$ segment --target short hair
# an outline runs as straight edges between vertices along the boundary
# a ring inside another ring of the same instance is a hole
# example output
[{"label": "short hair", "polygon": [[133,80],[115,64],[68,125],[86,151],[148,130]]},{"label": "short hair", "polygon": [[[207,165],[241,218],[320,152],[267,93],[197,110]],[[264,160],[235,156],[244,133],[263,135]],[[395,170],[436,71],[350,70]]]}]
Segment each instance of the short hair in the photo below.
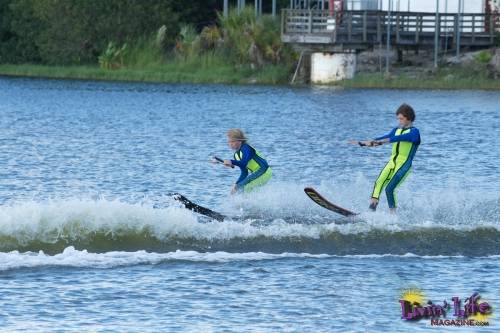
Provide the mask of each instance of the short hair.
[{"label": "short hair", "polygon": [[409,105],[405,103],[404,103],[397,109],[396,114],[397,115],[401,114],[402,115],[409,120],[413,122],[415,120],[416,116],[414,111],[412,107]]}]

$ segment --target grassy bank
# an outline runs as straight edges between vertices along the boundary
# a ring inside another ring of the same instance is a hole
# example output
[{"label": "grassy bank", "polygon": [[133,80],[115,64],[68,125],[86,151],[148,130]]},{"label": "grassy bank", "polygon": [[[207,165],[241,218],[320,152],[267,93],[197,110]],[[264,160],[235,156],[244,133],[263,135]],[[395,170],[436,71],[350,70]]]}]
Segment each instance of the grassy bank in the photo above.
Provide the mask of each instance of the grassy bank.
[{"label": "grassy bank", "polygon": [[[112,70],[102,68],[96,65],[79,66],[75,65],[67,66],[55,66],[28,64],[18,65],[0,64],[0,75],[65,79],[77,79],[138,82],[191,83],[261,84],[289,84],[293,70],[293,66],[284,64],[276,65],[269,64],[259,69],[252,69],[250,65],[236,66],[214,55],[203,55],[188,59],[174,59],[164,62],[148,61],[134,65]],[[463,89],[500,90],[500,80],[491,78],[485,68],[474,69],[458,66],[454,67],[444,67],[435,72],[424,73],[417,75],[410,75],[403,73],[393,73],[389,75],[374,73],[357,73],[354,79],[342,81],[333,85],[348,88],[418,89]]]},{"label": "grassy bank", "polygon": [[[123,68],[115,70],[108,70],[95,66],[52,66],[27,64],[23,65],[16,65],[0,64],[0,75],[65,79],[76,79],[137,82],[188,83],[262,84],[289,84],[291,72],[291,68],[283,65],[269,65],[257,70],[252,70],[248,65],[236,68],[232,65],[212,59],[199,59],[192,62],[176,61],[139,68]],[[342,81],[334,85],[349,88],[417,89],[444,89],[457,90],[461,89],[500,90],[500,80],[491,78],[483,74],[465,72],[458,69],[443,69],[435,73],[415,77],[404,74],[392,75],[358,73],[354,79]]]},{"label": "grassy bank", "polygon": [[387,75],[381,73],[371,74],[359,74],[352,80],[342,82],[341,85],[345,87],[374,88],[413,89],[469,89],[492,90],[500,90],[500,80],[494,78],[493,71],[489,68],[493,53],[490,49],[464,55],[461,63],[442,65],[436,69],[432,69],[429,65],[420,67],[412,66],[407,67],[395,66],[392,73]]},{"label": "grassy bank", "polygon": [[354,79],[342,81],[339,85],[346,88],[374,88],[397,89],[444,89],[455,90],[468,89],[472,90],[476,89],[481,90],[500,90],[500,80],[496,80],[491,78],[486,78],[482,76],[473,76],[465,77],[444,75],[440,75],[421,77],[417,78],[408,76],[403,74],[387,76],[383,74],[358,74]]},{"label": "grassy bank", "polygon": [[27,64],[19,65],[0,64],[0,75],[65,79],[80,79],[97,80],[143,82],[186,83],[219,83],[242,84],[254,83],[265,84],[283,84],[289,82],[289,69],[281,65],[269,65],[257,70],[252,70],[248,65],[238,68],[226,63],[207,64],[202,61],[199,65],[173,61],[169,63],[141,68],[123,68],[115,70],[108,70],[95,66],[52,66]]}]

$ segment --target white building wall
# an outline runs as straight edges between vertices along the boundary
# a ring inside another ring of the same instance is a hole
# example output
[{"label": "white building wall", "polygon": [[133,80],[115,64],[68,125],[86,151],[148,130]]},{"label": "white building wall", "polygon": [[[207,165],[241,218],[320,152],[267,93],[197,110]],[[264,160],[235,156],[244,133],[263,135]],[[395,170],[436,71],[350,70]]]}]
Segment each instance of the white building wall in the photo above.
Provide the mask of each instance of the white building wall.
[{"label": "white building wall", "polygon": [[[436,8],[437,0],[392,0],[394,10],[406,11],[429,12],[436,12]],[[465,13],[484,13],[485,9],[485,0],[464,0],[463,3],[464,6],[463,11]],[[457,13],[459,6],[458,4],[460,0],[439,0],[440,10],[441,13]],[[387,10],[388,7],[389,0],[381,0],[381,1]]]},{"label": "white building wall", "polygon": [[[395,11],[431,12],[435,12],[437,0],[392,0],[392,10]],[[376,8],[383,10],[388,10],[389,4],[389,0],[344,0],[348,9],[352,9],[356,10]],[[485,0],[463,0],[464,6],[463,13],[484,13],[485,9]],[[439,0],[440,4],[440,12],[443,13],[447,12],[450,13],[457,13],[459,0]]]}]

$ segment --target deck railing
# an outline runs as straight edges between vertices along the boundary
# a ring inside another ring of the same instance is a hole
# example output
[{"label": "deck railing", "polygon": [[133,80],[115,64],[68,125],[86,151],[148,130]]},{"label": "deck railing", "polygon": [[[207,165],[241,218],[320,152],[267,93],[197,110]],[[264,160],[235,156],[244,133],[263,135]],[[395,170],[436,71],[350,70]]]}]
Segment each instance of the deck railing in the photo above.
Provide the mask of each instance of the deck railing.
[{"label": "deck railing", "polygon": [[283,40],[287,42],[319,43],[366,44],[380,43],[386,41],[388,25],[390,32],[391,44],[412,45],[416,46],[434,43],[436,29],[440,40],[449,39],[450,43],[455,43],[460,35],[460,46],[482,46],[493,45],[495,41],[495,31],[498,27],[498,14],[494,13],[484,14],[442,14],[418,12],[393,12],[389,13],[385,11],[345,11],[332,17],[328,10],[309,10],[285,9],[282,13],[282,32]]}]

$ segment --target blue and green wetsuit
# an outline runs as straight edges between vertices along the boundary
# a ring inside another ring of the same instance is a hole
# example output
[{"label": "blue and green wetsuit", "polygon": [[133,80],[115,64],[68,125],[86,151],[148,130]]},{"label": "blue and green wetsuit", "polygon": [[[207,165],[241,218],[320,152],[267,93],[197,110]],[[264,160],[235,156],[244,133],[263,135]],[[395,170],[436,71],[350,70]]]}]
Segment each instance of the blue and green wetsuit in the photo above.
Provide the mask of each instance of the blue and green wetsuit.
[{"label": "blue and green wetsuit", "polygon": [[418,129],[414,127],[407,128],[395,128],[385,135],[374,139],[379,140],[388,138],[393,144],[391,158],[381,172],[376,181],[373,189],[372,198],[379,199],[381,191],[385,188],[388,204],[390,208],[396,208],[396,201],[395,190],[406,178],[410,174],[413,159],[420,144],[420,134]]},{"label": "blue and green wetsuit", "polygon": [[246,143],[243,143],[238,151],[235,152],[234,156],[234,160],[231,160],[232,164],[237,166],[241,169],[241,173],[236,183],[237,190],[240,191],[248,192],[267,183],[272,175],[272,171],[267,162],[258,151]]}]

